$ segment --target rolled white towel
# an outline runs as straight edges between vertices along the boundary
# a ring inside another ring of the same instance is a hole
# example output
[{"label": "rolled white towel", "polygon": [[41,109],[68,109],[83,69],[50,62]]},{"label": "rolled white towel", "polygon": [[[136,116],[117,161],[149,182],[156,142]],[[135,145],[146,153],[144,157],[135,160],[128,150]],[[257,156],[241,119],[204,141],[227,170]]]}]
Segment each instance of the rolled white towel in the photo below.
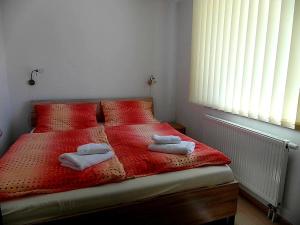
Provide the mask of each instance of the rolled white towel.
[{"label": "rolled white towel", "polygon": [[77,148],[77,153],[80,155],[97,154],[101,154],[106,153],[110,151],[111,151],[111,147],[106,143],[99,143],[101,144],[94,143],[90,143],[88,144],[82,145]]},{"label": "rolled white towel", "polygon": [[181,138],[178,136],[171,136],[173,135],[167,136],[162,136],[154,134],[152,137],[152,140],[157,144],[179,144],[181,142]]},{"label": "rolled white towel", "polygon": [[148,147],[148,149],[152,151],[165,153],[174,154],[181,154],[183,155],[190,154],[194,151],[195,147],[195,143],[193,142],[181,141],[181,143],[177,144],[150,144]]},{"label": "rolled white towel", "polygon": [[94,165],[105,161],[110,159],[114,156],[114,152],[113,151],[109,151],[109,152],[101,154],[85,155],[80,155],[77,153],[65,153],[59,156],[59,162],[60,160],[62,166],[71,168],[72,169],[79,171],[81,171],[89,167]]}]

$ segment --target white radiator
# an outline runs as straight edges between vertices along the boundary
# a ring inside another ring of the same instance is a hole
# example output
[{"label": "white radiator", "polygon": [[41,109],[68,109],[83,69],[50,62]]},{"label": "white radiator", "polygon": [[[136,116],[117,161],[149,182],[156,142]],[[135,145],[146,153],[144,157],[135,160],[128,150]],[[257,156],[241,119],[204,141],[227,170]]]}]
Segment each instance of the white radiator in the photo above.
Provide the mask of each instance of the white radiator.
[{"label": "white radiator", "polygon": [[297,148],[297,146],[285,140],[279,139],[263,133],[220,119],[207,115],[206,116],[205,123],[207,123],[205,127],[204,138],[205,142],[223,152],[232,159],[232,163],[230,165],[236,178],[241,185],[275,207],[278,207],[281,201],[283,193],[286,172],[289,148]]}]

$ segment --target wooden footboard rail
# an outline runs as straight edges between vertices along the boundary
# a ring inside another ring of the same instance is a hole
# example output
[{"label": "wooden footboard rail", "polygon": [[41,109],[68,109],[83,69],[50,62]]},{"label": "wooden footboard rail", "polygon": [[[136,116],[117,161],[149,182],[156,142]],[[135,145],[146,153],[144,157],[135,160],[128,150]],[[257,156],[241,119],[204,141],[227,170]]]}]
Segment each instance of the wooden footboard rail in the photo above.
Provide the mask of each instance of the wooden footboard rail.
[{"label": "wooden footboard rail", "polygon": [[[115,225],[115,224],[146,225],[183,225],[197,225],[209,223],[209,222],[222,220],[222,224],[230,225],[234,225],[235,216],[237,208],[237,203],[239,187],[237,181],[225,184],[211,187],[206,187],[159,196],[140,201],[115,206],[99,210],[84,213],[61,218],[59,217],[46,221],[41,218],[36,218],[35,225],[54,225],[65,224],[80,225],[85,224],[90,220],[90,224]],[[0,210],[0,225],[4,225],[5,220]],[[93,221],[97,221],[100,223],[93,223]],[[24,224],[29,224],[24,221]]]},{"label": "wooden footboard rail", "polygon": [[238,188],[238,183],[236,182],[222,185],[211,187],[197,189],[156,197],[138,202],[116,206],[99,211],[96,212],[72,216],[68,218],[59,218],[55,221],[50,221],[46,223],[40,223],[47,225],[70,224],[84,224],[88,221],[99,221],[104,225],[126,224],[135,225],[143,224],[144,225],[183,225],[199,225],[214,221],[222,220],[228,225],[234,225],[234,221],[237,208]]}]

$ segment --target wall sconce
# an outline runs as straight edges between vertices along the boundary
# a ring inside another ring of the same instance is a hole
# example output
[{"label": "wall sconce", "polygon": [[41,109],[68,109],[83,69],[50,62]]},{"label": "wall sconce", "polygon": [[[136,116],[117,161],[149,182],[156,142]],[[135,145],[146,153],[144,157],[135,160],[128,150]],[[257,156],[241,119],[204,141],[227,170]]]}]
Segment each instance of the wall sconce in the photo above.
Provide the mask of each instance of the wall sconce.
[{"label": "wall sconce", "polygon": [[149,86],[151,86],[156,83],[157,83],[156,77],[154,75],[150,75],[150,76],[147,82]]},{"label": "wall sconce", "polygon": [[32,71],[30,77],[29,81],[28,79],[28,84],[32,86],[35,85],[36,82],[35,81],[33,78],[33,76],[43,72],[43,69],[36,69]]},{"label": "wall sconce", "polygon": [[149,96],[152,96],[152,84],[153,86],[156,82],[157,84],[157,80],[155,76],[155,75],[151,74],[147,81],[147,83],[149,86]]}]

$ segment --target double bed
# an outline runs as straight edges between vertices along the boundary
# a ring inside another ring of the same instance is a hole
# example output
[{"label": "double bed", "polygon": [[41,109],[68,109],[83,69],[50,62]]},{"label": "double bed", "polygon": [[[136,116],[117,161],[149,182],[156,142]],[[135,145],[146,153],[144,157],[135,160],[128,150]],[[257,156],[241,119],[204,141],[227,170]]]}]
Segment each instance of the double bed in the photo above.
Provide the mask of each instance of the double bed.
[{"label": "double bed", "polygon": [[[138,149],[140,143],[131,141],[133,136],[139,136],[137,140],[148,142],[148,136],[155,132],[163,132],[163,128],[167,134],[178,134],[184,139],[190,139],[163,124],[137,124],[131,125],[104,127],[108,140],[125,169],[128,178],[103,184],[89,183],[89,186],[60,191],[56,193],[39,193],[39,195],[26,195],[2,200],[1,207],[3,224],[10,224],[14,225],[25,224],[81,224],[92,218],[101,221],[101,224],[195,224],[200,224],[223,219],[226,224],[233,224],[236,211],[238,186],[228,165],[224,165],[216,160],[212,165],[210,156],[205,155],[205,160],[200,160],[185,162],[184,167],[179,163],[178,158],[164,154],[161,158],[169,163],[159,165],[153,174],[148,167],[154,168],[157,159],[148,160],[148,156],[140,161],[147,161],[147,167],[143,166],[135,167],[131,171],[125,161],[139,160],[133,154],[126,158],[127,151]],[[100,103],[96,100],[52,101],[43,101],[33,102],[33,105],[64,103],[65,104],[74,104],[86,102]],[[99,123],[104,123],[104,113],[101,105],[97,103],[97,119]],[[35,109],[32,114],[32,127],[36,126],[36,114]],[[197,142],[202,150],[198,152],[201,159],[201,152],[205,152],[206,145]],[[143,98],[138,100],[152,103],[152,98]],[[129,134],[129,136],[122,136],[122,131]],[[216,152],[208,147],[213,156]],[[137,133],[127,131],[131,129],[137,130]]]}]

